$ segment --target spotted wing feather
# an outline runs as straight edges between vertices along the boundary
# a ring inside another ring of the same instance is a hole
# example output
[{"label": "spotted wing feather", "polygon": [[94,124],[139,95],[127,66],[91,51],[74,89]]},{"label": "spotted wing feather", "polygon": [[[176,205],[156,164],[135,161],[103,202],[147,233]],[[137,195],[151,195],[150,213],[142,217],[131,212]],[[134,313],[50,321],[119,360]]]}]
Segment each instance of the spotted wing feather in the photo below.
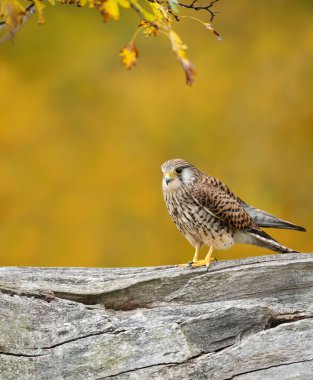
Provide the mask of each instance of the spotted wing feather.
[{"label": "spotted wing feather", "polygon": [[194,200],[211,214],[222,221],[226,224],[242,231],[247,230],[259,230],[257,225],[244,209],[236,197],[234,197],[226,192],[221,188],[214,187],[205,183],[195,184],[191,191],[191,194]]},{"label": "spotted wing feather", "polygon": [[263,210],[255,208],[245,202],[232,192],[229,187],[219,180],[213,177],[206,176],[206,181],[209,185],[221,190],[233,198],[237,200],[237,201],[249,215],[253,220],[259,227],[271,228],[288,229],[306,232],[305,228],[290,222],[281,219]]}]

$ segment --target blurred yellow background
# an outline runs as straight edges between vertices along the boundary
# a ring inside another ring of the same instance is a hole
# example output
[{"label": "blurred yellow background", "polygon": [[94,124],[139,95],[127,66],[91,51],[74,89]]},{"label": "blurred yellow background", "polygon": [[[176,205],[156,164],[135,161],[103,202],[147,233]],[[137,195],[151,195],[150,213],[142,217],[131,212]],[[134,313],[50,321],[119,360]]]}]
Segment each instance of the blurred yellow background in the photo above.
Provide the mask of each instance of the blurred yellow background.
[{"label": "blurred yellow background", "polygon": [[[136,68],[128,72],[120,64],[118,52],[130,39],[138,22],[137,15],[123,10],[121,21],[104,24],[96,11],[68,6],[47,7],[45,13],[47,24],[38,27],[35,15],[18,33],[13,46],[8,42],[0,47],[0,81],[1,85],[0,120],[0,239],[1,265],[84,266],[138,266],[171,264],[185,262],[193,257],[193,249],[170,220],[162,198],[160,164],[171,158],[183,158],[224,181],[247,202],[307,228],[307,233],[273,230],[268,232],[284,244],[302,251],[313,251],[313,169],[313,1],[276,0],[272,2],[244,0],[226,1],[216,3],[215,10],[220,12],[213,24],[223,38],[221,45],[199,24],[185,18],[176,28],[189,47],[189,56],[196,66],[197,76],[193,88],[185,86],[184,75],[165,37],[139,38],[137,42],[141,57]],[[238,245],[230,250],[216,253],[218,260],[272,253],[259,248]],[[204,12],[201,19],[209,19]]]}]

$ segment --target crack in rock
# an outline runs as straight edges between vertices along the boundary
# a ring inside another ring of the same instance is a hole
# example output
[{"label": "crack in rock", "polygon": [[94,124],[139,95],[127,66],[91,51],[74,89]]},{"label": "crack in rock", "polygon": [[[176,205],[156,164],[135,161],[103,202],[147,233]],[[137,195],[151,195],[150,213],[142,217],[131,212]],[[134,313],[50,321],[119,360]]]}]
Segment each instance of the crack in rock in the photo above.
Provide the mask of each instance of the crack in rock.
[{"label": "crack in rock", "polygon": [[254,374],[258,372],[264,371],[269,369],[282,367],[285,366],[291,366],[289,365],[304,363],[313,362],[313,359],[308,359],[306,360],[296,361],[292,362],[288,362],[277,365],[270,366],[253,370],[248,371],[236,374],[229,378],[225,378],[222,380],[233,380],[247,374]]}]

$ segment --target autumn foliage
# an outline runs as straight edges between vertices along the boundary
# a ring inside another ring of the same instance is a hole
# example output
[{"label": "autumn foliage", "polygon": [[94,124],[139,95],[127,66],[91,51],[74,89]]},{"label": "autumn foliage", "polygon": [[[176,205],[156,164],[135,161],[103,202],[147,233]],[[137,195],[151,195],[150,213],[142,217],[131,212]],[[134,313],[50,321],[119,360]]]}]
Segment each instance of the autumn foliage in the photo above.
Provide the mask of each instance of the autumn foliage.
[{"label": "autumn foliage", "polygon": [[[79,7],[87,7],[97,10],[102,16],[104,22],[111,20],[119,20],[121,8],[128,9],[137,13],[140,20],[138,27],[130,41],[120,50],[120,56],[123,64],[128,70],[135,66],[139,55],[135,40],[139,33],[143,33],[146,37],[164,35],[169,39],[172,49],[181,65],[186,75],[186,82],[189,86],[194,82],[195,72],[192,63],[188,57],[187,52],[187,46],[174,29],[174,23],[186,17],[191,18],[196,21],[201,23],[205,28],[213,33],[220,42],[220,36],[211,24],[216,13],[212,10],[213,6],[218,0],[214,0],[204,5],[198,5],[198,0],[194,0],[190,3],[182,3],[177,0],[32,0],[26,3],[20,0],[0,0],[0,16],[2,20],[0,24],[5,33],[0,40],[2,42],[8,39],[13,39],[14,35],[33,13],[37,13],[38,24],[44,24],[45,20],[43,12],[47,6],[53,5],[57,2],[62,4],[75,5]],[[183,15],[181,11],[183,8],[197,11],[202,10],[206,12],[211,22],[207,22],[195,17]]]}]

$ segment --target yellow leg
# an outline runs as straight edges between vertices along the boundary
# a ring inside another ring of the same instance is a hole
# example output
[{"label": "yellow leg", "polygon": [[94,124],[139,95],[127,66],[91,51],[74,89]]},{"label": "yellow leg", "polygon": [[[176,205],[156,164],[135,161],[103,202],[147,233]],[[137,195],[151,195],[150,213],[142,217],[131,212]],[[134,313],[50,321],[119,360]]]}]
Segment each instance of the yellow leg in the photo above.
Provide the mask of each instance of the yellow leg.
[{"label": "yellow leg", "polygon": [[210,264],[211,261],[215,259],[213,258],[211,258],[213,251],[213,246],[211,246],[208,253],[205,258],[204,260],[194,261],[193,262],[191,265],[192,268],[200,267],[205,265],[208,268]]},{"label": "yellow leg", "polygon": [[196,247],[196,248],[193,259],[192,261],[186,264],[179,264],[179,266],[186,267],[188,267],[192,265],[192,263],[197,262],[198,260],[198,256],[200,248],[201,247]]},{"label": "yellow leg", "polygon": [[195,251],[195,252],[192,262],[194,262],[198,261],[199,247],[197,247]]}]

